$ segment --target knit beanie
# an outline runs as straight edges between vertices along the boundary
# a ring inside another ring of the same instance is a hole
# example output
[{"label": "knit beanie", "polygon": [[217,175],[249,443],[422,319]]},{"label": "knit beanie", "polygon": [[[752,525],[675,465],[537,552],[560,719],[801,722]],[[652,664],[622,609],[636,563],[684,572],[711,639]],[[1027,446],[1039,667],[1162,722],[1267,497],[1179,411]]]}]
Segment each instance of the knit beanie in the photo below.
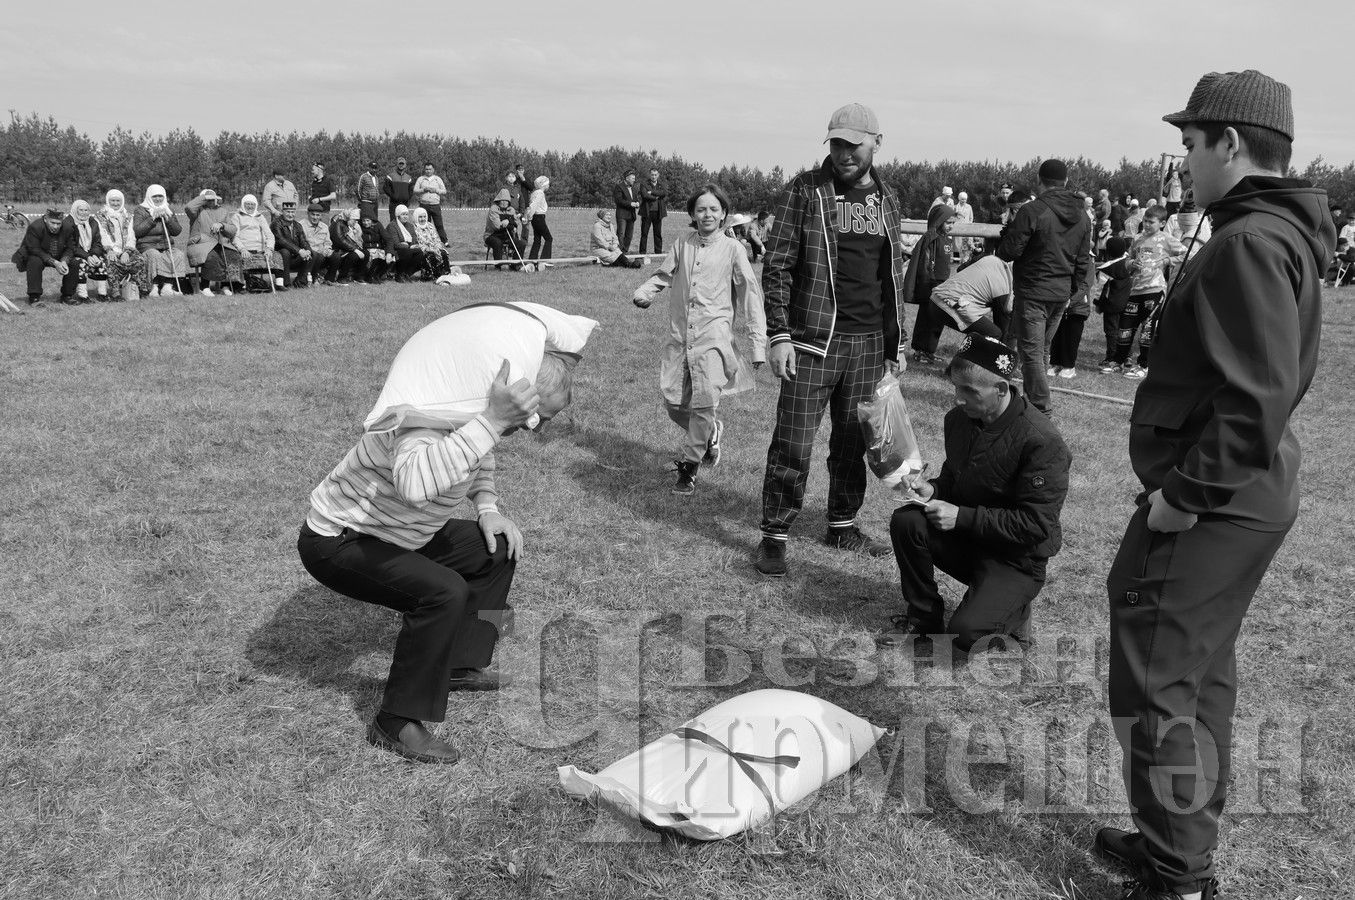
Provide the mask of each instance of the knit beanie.
[{"label": "knit beanie", "polygon": [[1192,122],[1203,122],[1257,126],[1278,132],[1292,141],[1294,136],[1292,93],[1288,85],[1275,80],[1258,71],[1249,69],[1241,72],[1209,73],[1201,77],[1194,89],[1184,110],[1163,117],[1163,121],[1179,127]]}]

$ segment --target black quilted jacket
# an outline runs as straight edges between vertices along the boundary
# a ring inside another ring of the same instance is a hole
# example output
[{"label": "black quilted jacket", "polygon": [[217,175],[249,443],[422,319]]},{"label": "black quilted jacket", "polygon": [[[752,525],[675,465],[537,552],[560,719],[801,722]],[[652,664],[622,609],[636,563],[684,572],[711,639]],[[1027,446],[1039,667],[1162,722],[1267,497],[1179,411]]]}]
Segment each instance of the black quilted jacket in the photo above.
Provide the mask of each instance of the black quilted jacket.
[{"label": "black quilted jacket", "polygon": [[985,426],[957,407],[949,411],[944,420],[945,461],[940,474],[934,481],[935,498],[959,506],[956,531],[973,537],[977,551],[1012,559],[1025,558],[1046,559],[1055,555],[1061,547],[1060,514],[1067,490],[1071,455],[1051,421],[1020,396],[1014,396],[1007,410],[993,424]]}]

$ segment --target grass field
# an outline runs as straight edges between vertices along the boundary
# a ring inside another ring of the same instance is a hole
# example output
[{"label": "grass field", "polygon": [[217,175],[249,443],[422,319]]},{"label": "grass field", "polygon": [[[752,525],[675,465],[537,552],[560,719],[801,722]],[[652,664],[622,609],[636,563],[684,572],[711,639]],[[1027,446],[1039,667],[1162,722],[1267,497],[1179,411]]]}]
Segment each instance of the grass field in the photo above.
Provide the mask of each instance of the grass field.
[{"label": "grass field", "polygon": [[[657,406],[655,360],[666,326],[661,309],[636,310],[628,298],[641,273],[564,267],[543,274],[475,273],[469,289],[403,285],[41,309],[0,319],[6,417],[0,565],[0,896],[19,898],[671,898],[1116,897],[1119,879],[1088,852],[1098,825],[1125,822],[1114,744],[1105,732],[1106,602],[1102,583],[1136,491],[1126,460],[1127,408],[1060,395],[1057,418],[1076,460],[1064,520],[1066,540],[1034,613],[1039,652],[1026,660],[945,671],[878,666],[868,636],[898,604],[893,562],[837,555],[818,544],[824,509],[823,434],[804,512],[791,543],[792,576],[769,584],[750,568],[776,386],[764,371],[757,392],[727,402],[726,461],[685,501],[668,494],[676,432]],[[601,320],[575,390],[576,402],[541,437],[513,436],[498,451],[504,511],[521,524],[529,542],[514,588],[520,636],[505,651],[540,649],[543,695],[453,696],[442,733],[464,750],[458,767],[413,767],[362,742],[389,662],[396,615],[333,595],[306,576],[293,549],[310,490],[352,444],[396,350],[415,329],[464,303],[504,299],[540,301]],[[1239,767],[1219,860],[1229,898],[1349,897],[1355,808],[1350,450],[1355,386],[1355,291],[1329,292],[1322,367],[1295,421],[1305,450],[1303,514],[1260,590],[1240,643]],[[894,730],[864,766],[850,799],[839,782],[754,835],[713,844],[653,839],[563,795],[555,768],[568,762],[593,771],[720,700],[754,688],[794,684]],[[906,388],[923,445],[935,455],[950,390],[933,371],[912,371]],[[1092,322],[1075,388],[1128,398],[1132,382],[1088,372],[1102,345]],[[583,248],[590,212],[554,216],[557,257]],[[454,247],[478,256],[479,214],[450,215]],[[862,524],[882,536],[892,503],[872,484]],[[18,273],[5,265],[0,292],[22,297]],[[703,640],[692,610],[717,615]],[[532,644],[531,621],[551,623]]]}]

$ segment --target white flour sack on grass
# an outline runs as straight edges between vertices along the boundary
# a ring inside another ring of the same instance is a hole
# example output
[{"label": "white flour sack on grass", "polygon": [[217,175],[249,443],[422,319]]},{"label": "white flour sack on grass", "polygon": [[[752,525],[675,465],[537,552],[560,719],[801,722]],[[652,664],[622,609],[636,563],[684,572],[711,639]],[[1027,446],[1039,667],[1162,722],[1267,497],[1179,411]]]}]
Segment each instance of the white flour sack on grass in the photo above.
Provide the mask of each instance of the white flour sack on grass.
[{"label": "white flour sack on grass", "polygon": [[593,776],[570,765],[558,768],[563,789],[573,797],[601,800],[628,817],[699,840],[718,840],[757,826],[816,791],[851,768],[886,731],[822,699],[794,691],[769,689],[750,692],[723,702]]},{"label": "white flour sack on grass", "polygon": [[380,433],[403,427],[459,428],[488,407],[489,388],[505,360],[510,363],[510,383],[522,377],[534,381],[544,352],[548,350],[580,354],[598,322],[536,303],[517,302],[473,304],[437,319],[416,332],[397,353],[377,401],[365,421],[365,431]]}]

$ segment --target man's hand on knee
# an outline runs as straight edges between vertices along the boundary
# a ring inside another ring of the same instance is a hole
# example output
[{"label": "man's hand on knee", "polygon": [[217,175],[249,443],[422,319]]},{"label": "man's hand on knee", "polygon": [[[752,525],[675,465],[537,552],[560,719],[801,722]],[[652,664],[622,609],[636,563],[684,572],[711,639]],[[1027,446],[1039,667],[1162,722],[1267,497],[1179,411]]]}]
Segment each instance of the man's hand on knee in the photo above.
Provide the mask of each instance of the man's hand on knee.
[{"label": "man's hand on knee", "polygon": [[523,539],[519,528],[502,514],[495,512],[485,512],[478,517],[478,525],[486,541],[487,549],[491,555],[495,552],[498,535],[502,534],[506,540],[508,558],[515,561],[521,558]]}]

